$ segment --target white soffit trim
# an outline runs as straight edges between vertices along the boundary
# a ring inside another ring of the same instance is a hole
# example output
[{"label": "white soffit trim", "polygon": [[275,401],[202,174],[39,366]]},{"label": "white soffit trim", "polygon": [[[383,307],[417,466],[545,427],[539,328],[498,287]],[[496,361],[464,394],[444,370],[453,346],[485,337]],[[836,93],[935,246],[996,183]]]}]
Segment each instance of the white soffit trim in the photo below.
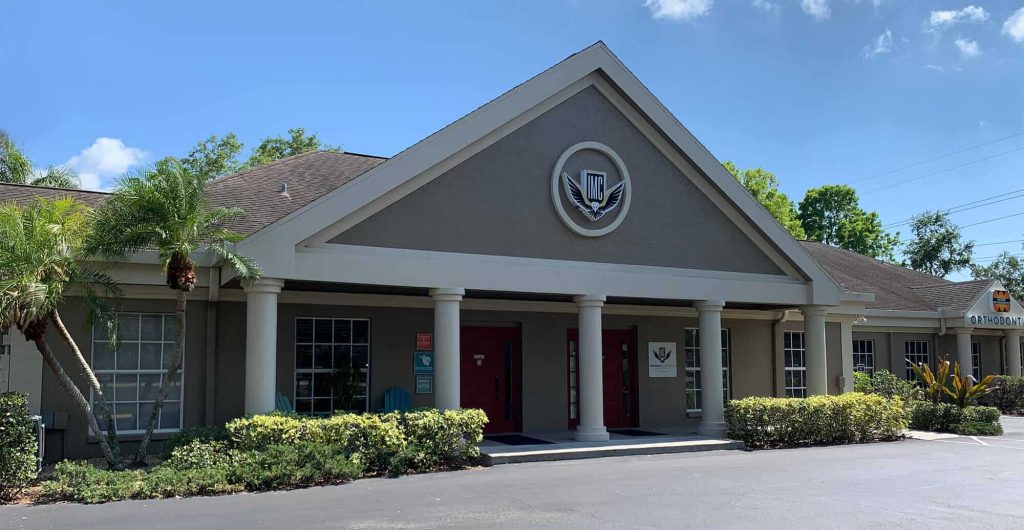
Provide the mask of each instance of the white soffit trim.
[{"label": "white soffit trim", "polygon": [[[322,232],[346,216],[412,180],[422,179],[429,169],[434,178],[444,172],[432,170],[455,155],[541,104],[556,104],[556,95],[567,97],[588,85],[586,78],[595,72],[600,72],[675,145],[680,154],[691,160],[696,168],[713,183],[752,225],[758,228],[811,283],[811,296],[804,298],[804,303],[835,305],[839,303],[840,288],[821,267],[744,188],[721,164],[647,89],[602,43],[598,42],[552,67],[372,169],[347,184],[252,235],[238,245],[239,251],[255,257],[268,274],[279,277],[295,277],[295,245],[322,240]],[[413,190],[426,182],[417,182]]]}]

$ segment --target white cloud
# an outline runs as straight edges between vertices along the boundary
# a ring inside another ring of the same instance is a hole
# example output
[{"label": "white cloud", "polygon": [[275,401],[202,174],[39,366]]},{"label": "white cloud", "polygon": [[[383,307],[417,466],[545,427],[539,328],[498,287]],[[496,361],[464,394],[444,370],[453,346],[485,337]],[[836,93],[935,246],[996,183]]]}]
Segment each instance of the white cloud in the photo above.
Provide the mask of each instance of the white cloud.
[{"label": "white cloud", "polygon": [[752,4],[754,8],[767,13],[776,13],[781,10],[781,6],[777,2],[773,2],[768,0],[752,0]]},{"label": "white cloud", "polygon": [[925,68],[936,71],[940,72],[953,71],[959,72],[963,70],[961,67],[955,66],[945,67],[941,65],[931,64],[926,64]]},{"label": "white cloud", "polygon": [[893,36],[891,30],[887,28],[885,31],[870,43],[864,47],[861,53],[861,56],[866,59],[870,59],[878,55],[890,53],[893,48]]},{"label": "white cloud", "polygon": [[83,188],[94,190],[104,189],[109,187],[107,180],[125,173],[128,169],[141,163],[146,157],[148,153],[140,149],[126,146],[120,138],[98,137],[93,144],[68,160],[65,165],[78,173]]},{"label": "white cloud", "polygon": [[947,28],[960,23],[967,23],[982,22],[988,19],[989,15],[984,8],[977,6],[971,5],[959,10],[952,10],[932,11],[926,25],[936,30]]},{"label": "white cloud", "polygon": [[1007,35],[1018,43],[1024,42],[1024,6],[1010,16],[1004,23],[1002,29],[1003,34]]},{"label": "white cloud", "polygon": [[821,20],[829,18],[831,13],[828,0],[801,0],[801,7],[804,12],[816,19]]},{"label": "white cloud", "polygon": [[713,0],[645,0],[644,6],[648,7],[655,19],[659,19],[666,18],[674,20],[690,20],[698,17],[707,15],[710,11],[713,4]]},{"label": "white cloud", "polygon": [[981,52],[980,47],[977,42],[974,40],[963,38],[959,38],[955,40],[955,45],[959,50],[962,57],[969,58],[978,56]]}]

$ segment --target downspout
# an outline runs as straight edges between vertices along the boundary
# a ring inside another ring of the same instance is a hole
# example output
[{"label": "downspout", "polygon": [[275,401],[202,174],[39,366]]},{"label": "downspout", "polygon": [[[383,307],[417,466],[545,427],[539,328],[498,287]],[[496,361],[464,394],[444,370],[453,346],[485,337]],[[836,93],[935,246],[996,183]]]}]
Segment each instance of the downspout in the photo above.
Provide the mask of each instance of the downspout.
[{"label": "downspout", "polygon": [[214,425],[215,419],[216,357],[216,349],[219,291],[221,275],[220,267],[211,267],[210,272],[207,305],[207,313],[205,351],[205,399],[204,422],[206,426]]},{"label": "downspout", "polygon": [[782,310],[774,321],[773,325],[772,364],[772,378],[773,396],[779,396],[779,375],[778,371],[779,365],[779,360],[784,352],[780,351],[783,347],[782,332],[782,324],[788,321],[790,317],[790,310]]}]

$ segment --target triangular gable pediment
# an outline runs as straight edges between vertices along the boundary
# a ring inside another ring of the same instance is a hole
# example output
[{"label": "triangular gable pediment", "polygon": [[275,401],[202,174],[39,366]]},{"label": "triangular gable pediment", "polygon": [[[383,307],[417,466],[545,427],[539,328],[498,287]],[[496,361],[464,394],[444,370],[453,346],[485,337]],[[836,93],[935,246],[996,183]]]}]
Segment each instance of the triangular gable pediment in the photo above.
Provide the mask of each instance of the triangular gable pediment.
[{"label": "triangular gable pediment", "polygon": [[966,327],[993,328],[1001,329],[1010,328],[1020,329],[1024,327],[1024,308],[1019,301],[1012,297],[1000,280],[992,280],[988,287],[984,289],[974,304],[965,313],[964,318]]},{"label": "triangular gable pediment", "polygon": [[[357,234],[359,224],[405,199],[529,123],[574,96],[585,94],[594,86],[620,98],[624,109],[638,117],[654,135],[660,151],[673,163],[690,167],[686,175],[733,225],[733,231],[719,245],[741,245],[740,260],[751,244],[760,256],[745,260],[752,273],[779,274],[810,285],[807,303],[838,304],[839,287],[790,235],[771,217],[721,165],[648,91],[600,42],[553,67],[304,208],[243,241],[239,246],[261,259],[268,273],[288,274],[294,267],[296,249],[321,247],[329,241],[344,241],[346,232]],[[650,265],[683,267],[652,256]],[[461,196],[451,195],[451,207],[457,207]],[[672,204],[642,206],[672,208]],[[615,258],[604,262],[621,263]],[[635,231],[631,237],[643,237]]]}]

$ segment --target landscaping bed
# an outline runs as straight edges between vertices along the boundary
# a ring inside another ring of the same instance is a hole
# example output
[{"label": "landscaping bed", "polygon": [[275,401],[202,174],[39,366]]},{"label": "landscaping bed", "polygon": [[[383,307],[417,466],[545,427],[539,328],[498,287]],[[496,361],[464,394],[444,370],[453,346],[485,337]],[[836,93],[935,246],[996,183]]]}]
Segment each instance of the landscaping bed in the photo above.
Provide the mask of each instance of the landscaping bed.
[{"label": "landscaping bed", "polygon": [[50,478],[42,481],[38,498],[39,502],[70,502],[97,503],[128,499],[145,499],[265,491],[344,483],[363,477],[459,469],[476,463],[479,457],[478,446],[487,418],[481,410],[471,409],[440,412],[429,410],[382,414],[343,414],[322,418],[276,413],[237,419],[220,428],[198,428],[184,431],[164,444],[164,461],[150,469],[115,471],[98,468],[87,462],[65,461],[57,464]]}]

